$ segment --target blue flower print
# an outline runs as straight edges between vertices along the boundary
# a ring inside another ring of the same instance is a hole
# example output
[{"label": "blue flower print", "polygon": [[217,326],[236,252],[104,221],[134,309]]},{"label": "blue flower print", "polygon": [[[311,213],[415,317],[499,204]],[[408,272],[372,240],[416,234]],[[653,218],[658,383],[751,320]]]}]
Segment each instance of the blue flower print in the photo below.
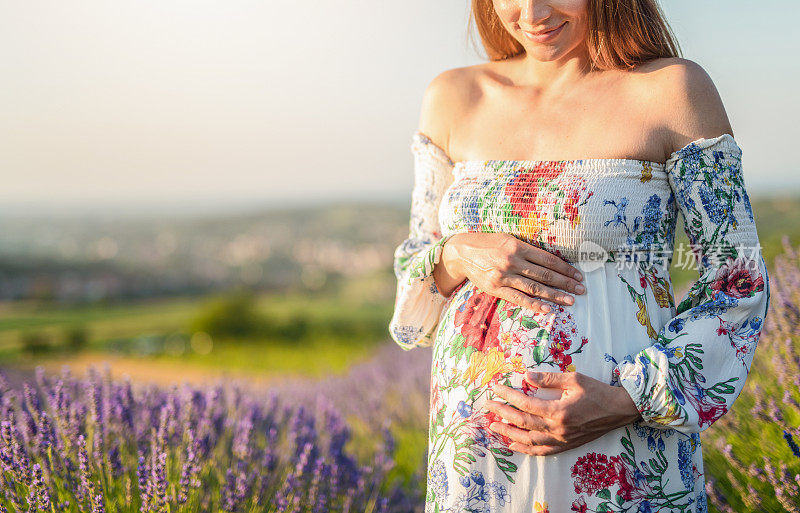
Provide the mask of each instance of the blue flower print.
[{"label": "blue flower print", "polygon": [[480,486],[483,486],[485,483],[484,478],[482,473],[478,471],[472,471],[470,475],[471,478],[474,482]]},{"label": "blue flower print", "polygon": [[448,482],[446,469],[444,461],[438,458],[430,471],[429,483],[428,487],[430,492],[432,492],[437,502],[441,502],[447,499],[448,493]]},{"label": "blue flower print", "polygon": [[659,195],[653,194],[648,200],[642,210],[643,220],[641,228],[640,242],[644,247],[648,247],[657,242],[663,216],[661,209],[661,199]]},{"label": "blue flower print", "polygon": [[651,451],[665,451],[666,445],[663,439],[671,437],[676,431],[673,429],[657,429],[645,426],[640,422],[634,422],[633,425],[634,429],[640,438],[647,441],[648,449]]},{"label": "blue flower print", "polygon": [[712,300],[692,308],[690,315],[690,320],[696,320],[700,318],[710,318],[724,313],[729,309],[736,306],[738,303],[738,299],[731,297],[720,291],[716,291]]},{"label": "blue flower print", "polygon": [[703,491],[696,496],[696,506],[695,513],[708,513],[707,496],[705,492]]},{"label": "blue flower print", "polygon": [[668,330],[675,333],[679,333],[683,328],[686,322],[684,318],[676,318],[669,323]]},{"label": "blue flower print", "polygon": [[680,472],[681,480],[686,488],[688,490],[693,488],[693,467],[692,452],[689,440],[678,440],[678,464]]},{"label": "blue flower print", "polygon": [[471,195],[466,195],[463,199],[461,207],[462,209],[463,218],[469,230],[477,230],[481,222],[478,197]]}]

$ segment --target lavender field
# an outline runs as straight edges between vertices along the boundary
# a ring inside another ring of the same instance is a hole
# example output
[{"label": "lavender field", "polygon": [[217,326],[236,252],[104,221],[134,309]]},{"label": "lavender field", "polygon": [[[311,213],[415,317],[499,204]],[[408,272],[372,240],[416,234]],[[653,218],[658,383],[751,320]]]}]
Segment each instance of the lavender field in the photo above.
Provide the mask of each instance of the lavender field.
[{"label": "lavender field", "polygon": [[[46,375],[40,367],[33,379],[20,385],[0,379],[0,512],[54,511],[131,512],[139,511],[312,512],[334,511],[393,512],[421,511],[424,504],[430,353],[424,350],[406,351],[385,343],[374,358],[351,367],[346,374],[321,379],[291,378],[269,386],[229,381],[204,386],[185,384],[166,387],[111,379],[108,367],[77,377],[65,366],[59,374]],[[800,512],[800,336],[800,258],[785,236],[782,251],[770,266],[771,306],[747,385],[731,411],[703,433],[707,490],[712,512]]]},{"label": "lavender field", "polygon": [[66,366],[60,375],[48,377],[39,369],[34,383],[24,383],[22,390],[9,388],[7,381],[0,382],[0,465],[0,511],[126,511],[349,511],[382,512],[419,511],[424,492],[424,451],[416,451],[415,472],[402,476],[395,471],[397,449],[393,431],[419,430],[426,425],[428,365],[423,351],[403,357],[404,366],[394,365],[402,350],[388,344],[373,362],[354,366],[349,374],[320,381],[287,381],[268,390],[250,386],[245,382],[222,382],[206,387],[176,385],[168,389],[110,380],[108,373],[93,369],[83,378],[74,377]]}]

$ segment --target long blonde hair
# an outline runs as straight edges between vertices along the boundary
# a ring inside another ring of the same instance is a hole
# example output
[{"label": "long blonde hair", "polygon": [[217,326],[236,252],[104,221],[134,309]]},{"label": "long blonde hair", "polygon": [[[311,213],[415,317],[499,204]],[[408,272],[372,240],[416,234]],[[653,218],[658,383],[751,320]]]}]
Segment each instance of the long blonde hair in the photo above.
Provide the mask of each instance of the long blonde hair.
[{"label": "long blonde hair", "polygon": [[[587,42],[593,68],[606,69],[625,69],[656,58],[681,56],[681,49],[656,0],[589,0],[589,32]],[[503,26],[494,9],[493,0],[472,0],[469,24],[475,23],[485,51],[489,59],[494,61],[507,59],[524,53],[524,48]]]}]

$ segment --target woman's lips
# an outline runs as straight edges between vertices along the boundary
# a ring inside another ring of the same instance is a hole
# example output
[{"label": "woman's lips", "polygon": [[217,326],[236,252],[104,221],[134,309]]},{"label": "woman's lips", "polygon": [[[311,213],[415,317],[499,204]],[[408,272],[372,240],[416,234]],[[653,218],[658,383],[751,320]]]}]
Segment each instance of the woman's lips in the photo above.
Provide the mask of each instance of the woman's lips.
[{"label": "woman's lips", "polygon": [[567,22],[565,20],[560,26],[555,29],[542,33],[535,34],[524,30],[523,31],[526,37],[532,41],[539,43],[549,41],[555,38],[562,30],[564,26]]}]

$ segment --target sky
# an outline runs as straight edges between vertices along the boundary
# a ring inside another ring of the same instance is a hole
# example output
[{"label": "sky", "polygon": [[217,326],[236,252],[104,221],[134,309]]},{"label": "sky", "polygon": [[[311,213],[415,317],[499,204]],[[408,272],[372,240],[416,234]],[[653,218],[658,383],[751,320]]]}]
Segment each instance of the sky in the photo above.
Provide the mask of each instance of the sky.
[{"label": "sky", "polygon": [[[469,0],[405,0],[402,4],[380,0],[259,0],[70,0],[0,0],[0,208],[58,209],[210,211],[214,209],[261,208],[353,199],[409,204],[414,172],[409,143],[417,126],[422,95],[429,81],[446,69],[480,63],[486,60],[467,32]],[[800,160],[797,156],[800,67],[799,3],[781,0],[771,2],[662,0],[662,6],[686,56],[708,70],[721,95],[743,154],[744,179],[750,195],[800,191]]]}]

